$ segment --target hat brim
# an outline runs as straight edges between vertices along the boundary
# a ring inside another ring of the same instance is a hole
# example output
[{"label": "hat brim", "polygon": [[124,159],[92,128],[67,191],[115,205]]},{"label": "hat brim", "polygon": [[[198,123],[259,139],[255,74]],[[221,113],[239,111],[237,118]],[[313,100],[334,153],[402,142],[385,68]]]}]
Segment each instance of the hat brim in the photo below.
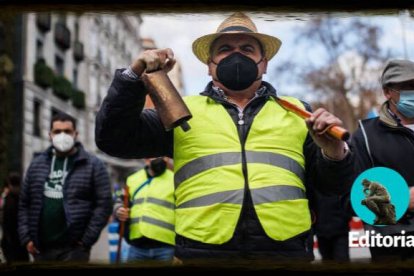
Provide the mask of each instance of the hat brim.
[{"label": "hat brim", "polygon": [[227,32],[223,33],[216,33],[203,36],[197,39],[193,42],[192,47],[193,52],[198,59],[203,63],[207,64],[210,56],[210,47],[214,40],[223,35],[239,35],[241,34],[251,36],[257,39],[262,45],[264,53],[266,59],[269,60],[277,53],[282,43],[278,38],[268,35],[259,33],[233,32]]}]

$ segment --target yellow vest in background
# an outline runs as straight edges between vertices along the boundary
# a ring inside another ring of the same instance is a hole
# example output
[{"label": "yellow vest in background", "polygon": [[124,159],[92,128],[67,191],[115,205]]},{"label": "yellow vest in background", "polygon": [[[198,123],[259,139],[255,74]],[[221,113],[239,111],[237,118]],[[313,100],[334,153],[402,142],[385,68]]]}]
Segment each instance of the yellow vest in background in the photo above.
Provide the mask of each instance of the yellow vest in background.
[{"label": "yellow vest in background", "polygon": [[[309,230],[311,225],[310,214],[304,188],[305,162],[303,147],[307,134],[307,130],[304,120],[284,109],[273,99],[269,99],[254,119],[243,150],[236,126],[228,113],[222,105],[205,96],[191,96],[184,99],[193,116],[189,122],[191,129],[185,133],[181,128],[174,128],[174,154],[176,210],[176,232],[187,238],[210,244],[221,244],[231,239],[240,215],[244,196],[245,184],[242,165],[245,162],[249,188],[258,218],[267,235],[277,241],[283,241]],[[285,97],[289,101],[300,106],[304,105],[297,99]]]},{"label": "yellow vest in background", "polygon": [[175,221],[173,173],[167,169],[162,175],[148,179],[145,168],[127,177],[127,184],[129,188],[130,200],[132,204],[130,215],[130,230],[129,239],[133,240],[144,236],[151,239],[173,245],[175,244],[175,231],[174,227]]}]

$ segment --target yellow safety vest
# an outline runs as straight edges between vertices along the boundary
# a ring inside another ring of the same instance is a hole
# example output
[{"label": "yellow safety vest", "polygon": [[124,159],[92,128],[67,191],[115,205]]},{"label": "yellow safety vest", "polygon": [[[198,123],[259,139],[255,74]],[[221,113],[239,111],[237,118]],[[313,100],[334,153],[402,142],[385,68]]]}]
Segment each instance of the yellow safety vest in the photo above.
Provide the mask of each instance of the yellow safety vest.
[{"label": "yellow safety vest", "polygon": [[[274,240],[283,241],[309,230],[311,225],[310,214],[305,193],[304,179],[305,175],[305,162],[303,147],[307,134],[307,129],[303,120],[296,115],[283,109],[274,99],[269,99],[254,119],[243,150],[237,131],[237,127],[224,107],[210,98],[203,96],[191,96],[184,99],[194,117],[189,122],[191,129],[185,133],[180,127],[174,129],[174,153],[176,212],[176,233],[193,240],[211,244],[221,244],[231,239],[241,212],[244,194],[245,182],[242,167],[243,159],[247,165],[247,181],[257,215],[267,235]],[[302,107],[303,105],[299,100],[288,97],[284,98]]]},{"label": "yellow safety vest", "polygon": [[127,178],[127,184],[129,188],[130,201],[132,204],[130,215],[130,232],[129,236],[130,240],[136,239],[144,236],[162,242],[173,245],[175,244],[175,231],[174,226],[175,222],[173,173],[168,169],[161,175],[154,178],[147,178],[145,168],[133,174]]}]

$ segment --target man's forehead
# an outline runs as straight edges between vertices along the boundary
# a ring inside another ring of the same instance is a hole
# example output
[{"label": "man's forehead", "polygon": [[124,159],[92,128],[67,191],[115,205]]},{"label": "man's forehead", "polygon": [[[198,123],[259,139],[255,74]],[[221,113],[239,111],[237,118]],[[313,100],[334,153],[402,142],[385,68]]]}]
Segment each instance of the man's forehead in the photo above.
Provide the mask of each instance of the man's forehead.
[{"label": "man's forehead", "polygon": [[53,129],[73,129],[74,127],[71,121],[54,121],[52,127],[53,125]]}]

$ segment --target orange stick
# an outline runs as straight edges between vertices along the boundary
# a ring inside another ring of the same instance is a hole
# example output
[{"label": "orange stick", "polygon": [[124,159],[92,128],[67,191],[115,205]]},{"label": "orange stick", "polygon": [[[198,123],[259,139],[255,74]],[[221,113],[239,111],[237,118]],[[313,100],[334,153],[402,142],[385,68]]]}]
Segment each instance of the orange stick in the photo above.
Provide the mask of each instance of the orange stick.
[{"label": "orange stick", "polygon": [[[119,264],[120,260],[121,253],[122,241],[125,230],[125,221],[121,221],[123,222],[120,222],[119,232],[119,236],[117,250],[116,260],[116,264]],[[123,206],[124,208],[128,208],[129,202],[129,188],[126,184],[124,190]]]},{"label": "orange stick", "polygon": [[[285,100],[278,97],[275,97],[275,99],[281,106],[287,110],[292,112],[304,119],[311,117],[312,113],[305,110]],[[328,134],[332,137],[336,139],[346,141],[350,136],[349,131],[339,126],[333,126],[329,127],[329,129],[325,132]]]}]

